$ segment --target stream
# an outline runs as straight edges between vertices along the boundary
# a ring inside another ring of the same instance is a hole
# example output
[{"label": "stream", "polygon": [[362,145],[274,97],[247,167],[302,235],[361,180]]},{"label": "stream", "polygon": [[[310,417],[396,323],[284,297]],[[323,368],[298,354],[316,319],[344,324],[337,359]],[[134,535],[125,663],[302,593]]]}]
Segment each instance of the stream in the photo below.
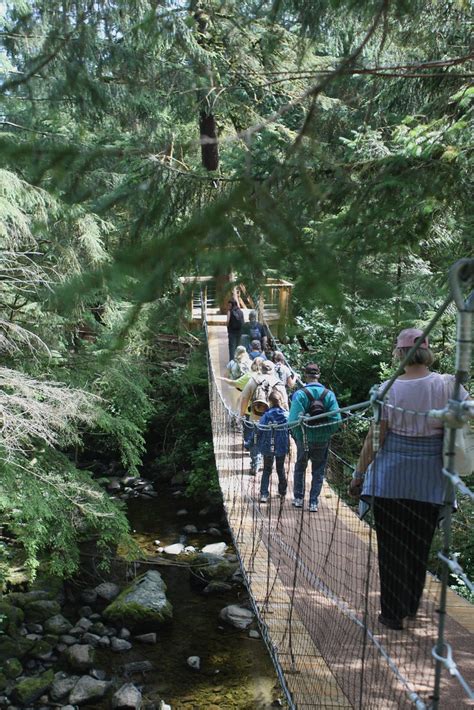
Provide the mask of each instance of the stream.
[{"label": "stream", "polygon": [[[191,582],[189,568],[176,565],[170,564],[156,566],[168,586],[167,595],[173,607],[173,621],[160,629],[157,644],[152,646],[136,643],[126,657],[127,662],[147,659],[153,663],[154,670],[149,672],[143,682],[144,706],[155,703],[158,709],[162,698],[174,710],[183,708],[199,710],[261,710],[281,705],[282,692],[274,669],[263,640],[249,637],[249,630],[241,631],[224,625],[218,618],[219,611],[228,604],[245,603],[247,596],[245,588],[234,587],[229,592],[206,596]],[[147,556],[156,558],[157,548],[154,541],[158,539],[161,546],[181,542],[201,548],[207,544],[220,541],[231,542],[224,532],[218,537],[202,532],[188,536],[183,535],[182,530],[185,525],[194,524],[201,532],[213,525],[222,530],[223,524],[200,513],[185,498],[176,498],[168,487],[161,486],[158,497],[150,500],[139,498],[128,501],[129,518],[134,538]],[[101,666],[113,675],[124,662],[124,657],[102,652]],[[199,656],[201,660],[200,671],[194,670],[187,665],[188,656]],[[150,568],[148,564],[137,565],[136,573],[140,574]],[[179,510],[189,511],[187,515],[176,515]]]}]

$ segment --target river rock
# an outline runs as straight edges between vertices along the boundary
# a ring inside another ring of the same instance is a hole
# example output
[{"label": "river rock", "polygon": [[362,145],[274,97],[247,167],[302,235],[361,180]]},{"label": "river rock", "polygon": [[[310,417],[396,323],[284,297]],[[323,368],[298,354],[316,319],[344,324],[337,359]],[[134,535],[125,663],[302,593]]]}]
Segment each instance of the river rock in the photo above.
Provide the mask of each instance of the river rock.
[{"label": "river rock", "polygon": [[214,527],[209,527],[206,533],[214,537],[221,537],[222,533],[221,532],[218,528]]},{"label": "river rock", "polygon": [[81,600],[87,605],[96,603],[97,598],[97,592],[93,589],[84,589],[81,593]]},{"label": "river rock", "polygon": [[75,705],[80,705],[92,703],[104,697],[112,685],[111,682],[97,680],[88,675],[81,677],[70,694],[69,699],[70,704]]},{"label": "river rock", "polygon": [[73,689],[79,680],[80,676],[68,676],[65,672],[60,672],[55,674],[53,683],[50,692],[50,696],[53,701],[59,701],[65,698]]},{"label": "river rock", "polygon": [[82,616],[76,624],[76,628],[80,628],[84,631],[88,631],[94,624],[93,623],[90,619]]},{"label": "river rock", "polygon": [[254,617],[253,612],[245,608],[238,605],[229,605],[221,610],[218,617],[223,621],[239,629],[244,630],[248,628],[252,624]]},{"label": "river rock", "polygon": [[191,656],[187,658],[187,665],[191,668],[195,670],[200,670],[201,661],[199,656]]},{"label": "river rock", "polygon": [[98,646],[101,648],[106,648],[110,647],[111,643],[110,638],[107,636],[103,636],[99,638]]},{"label": "river rock", "polygon": [[51,593],[44,590],[35,590],[28,592],[13,592],[8,595],[8,599],[9,603],[19,607],[23,608],[33,601],[51,599]]},{"label": "river rock", "polygon": [[197,534],[198,533],[198,529],[195,525],[191,524],[189,524],[183,527],[183,533],[187,535]]},{"label": "river rock", "polygon": [[73,636],[69,634],[65,634],[60,636],[59,641],[64,644],[68,646],[74,645],[77,641],[77,639]]},{"label": "river rock", "polygon": [[[78,612],[81,618],[90,618],[93,614],[93,609],[88,605],[86,605],[79,608]],[[100,614],[99,617],[100,619]]]},{"label": "river rock", "polygon": [[116,600],[105,609],[104,616],[107,620],[122,622],[133,628],[141,624],[149,626],[155,624],[160,624],[172,618],[172,607],[166,597],[166,586],[158,570],[150,570],[144,574],[138,577],[119,596]]},{"label": "river rock", "polygon": [[45,631],[43,625],[36,623],[30,623],[25,625],[28,632],[29,633],[41,634]]},{"label": "river rock", "polygon": [[58,614],[51,617],[45,621],[44,626],[44,630],[48,633],[54,634],[56,635],[65,634],[72,628],[72,624],[61,614]]},{"label": "river rock", "polygon": [[25,678],[19,681],[15,686],[11,695],[13,701],[23,707],[27,706],[33,703],[47,691],[54,681],[54,674],[52,669],[36,677]]},{"label": "river rock", "polygon": [[249,638],[258,639],[260,638],[260,634],[257,630],[251,629],[248,634]]},{"label": "river rock", "polygon": [[128,676],[136,673],[144,673],[153,670],[154,666],[150,661],[147,660],[143,661],[136,661],[124,664],[122,668],[124,676]]},{"label": "river rock", "polygon": [[85,645],[76,644],[68,648],[64,655],[70,667],[75,670],[86,671],[94,665],[95,655],[94,650],[90,645],[84,644]]},{"label": "river rock", "polygon": [[6,676],[11,679],[16,678],[21,675],[23,671],[23,667],[20,661],[16,658],[10,658],[4,662],[3,667],[3,671]]},{"label": "river rock", "polygon": [[111,647],[112,651],[119,653],[128,651],[132,648],[132,644],[128,641],[124,639],[120,639],[115,637],[111,639]]},{"label": "river rock", "polygon": [[120,587],[113,583],[108,582],[104,582],[95,587],[95,590],[98,596],[99,597],[108,601],[112,601],[114,599],[119,595],[120,591]]},{"label": "river rock", "polygon": [[157,634],[153,632],[152,633],[148,633],[140,635],[134,636],[135,640],[148,644],[156,644],[157,642]]},{"label": "river rock", "polygon": [[196,572],[202,579],[208,582],[213,580],[226,582],[231,580],[234,573],[238,568],[238,564],[230,562],[223,557],[207,553],[201,553],[194,556],[192,561],[192,565],[198,568]]},{"label": "river rock", "polygon": [[130,638],[131,634],[131,632],[127,629],[123,627],[124,628],[121,628],[118,634],[118,638],[127,640]]},{"label": "river rock", "polygon": [[28,622],[35,622],[42,623],[54,616],[60,614],[61,609],[58,602],[45,599],[40,599],[29,602],[25,608],[25,617]]},{"label": "river rock", "polygon": [[53,647],[50,643],[43,639],[38,641],[30,652],[33,658],[43,661],[50,660],[53,654]]},{"label": "river rock", "polygon": [[109,492],[116,492],[121,490],[121,482],[119,478],[114,477],[110,479],[109,480],[106,487]]},{"label": "river rock", "polygon": [[0,633],[7,633],[13,635],[17,632],[17,628],[21,625],[24,620],[24,612],[19,608],[2,599],[0,602]]},{"label": "river rock", "polygon": [[164,547],[163,552],[170,555],[178,555],[184,552],[185,546],[181,543],[177,543]]},{"label": "river rock", "polygon": [[212,580],[203,590],[203,593],[207,595],[219,594],[224,593],[231,590],[233,586],[225,582],[216,580]]},{"label": "river rock", "polygon": [[117,690],[112,699],[112,708],[115,710],[139,710],[142,702],[142,693],[131,683],[127,683]]},{"label": "river rock", "polygon": [[33,648],[35,641],[30,640],[25,637],[18,637],[12,638],[5,635],[0,635],[0,662],[7,660],[9,658],[22,658]]},{"label": "river rock", "polygon": [[219,556],[222,556],[227,548],[227,544],[224,542],[218,542],[220,543],[215,543],[207,545],[202,548],[202,553],[207,554],[211,554]]},{"label": "river rock", "polygon": [[101,669],[92,669],[89,671],[89,675],[94,678],[98,680],[106,680],[106,675],[107,675],[105,671]]},{"label": "river rock", "polygon": [[93,634],[89,632],[86,632],[83,637],[82,640],[84,643],[89,645],[93,647],[94,648],[98,647],[100,645],[101,637],[97,635]]}]

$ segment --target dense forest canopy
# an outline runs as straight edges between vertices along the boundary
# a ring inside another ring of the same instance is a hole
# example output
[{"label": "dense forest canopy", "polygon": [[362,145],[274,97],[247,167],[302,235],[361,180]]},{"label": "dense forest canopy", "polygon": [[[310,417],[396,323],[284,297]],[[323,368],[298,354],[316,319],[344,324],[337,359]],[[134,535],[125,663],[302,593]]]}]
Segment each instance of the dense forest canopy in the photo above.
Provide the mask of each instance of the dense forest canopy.
[{"label": "dense forest canopy", "polygon": [[[296,283],[293,332],[305,331],[342,402],[362,398],[389,358],[393,335],[403,324],[424,324],[445,296],[448,265],[472,252],[472,131],[474,99],[471,3],[467,0],[140,0],[136,2],[71,0],[61,2],[19,0],[2,4],[2,89],[0,182],[2,401],[3,427],[1,509],[26,548],[32,573],[45,548],[52,552],[53,570],[69,574],[77,562],[76,543],[86,531],[94,530],[105,541],[126,538],[127,522],[70,454],[86,439],[100,440],[101,450],[118,451],[126,471],[137,472],[144,454],[147,425],[165,407],[157,391],[165,366],[157,335],[166,332],[186,334],[183,297],[177,286],[179,275],[234,273],[255,294],[264,273],[271,271]],[[449,367],[453,351],[453,314],[448,314],[433,337],[443,353],[440,364]],[[61,530],[51,543],[51,529]]]}]

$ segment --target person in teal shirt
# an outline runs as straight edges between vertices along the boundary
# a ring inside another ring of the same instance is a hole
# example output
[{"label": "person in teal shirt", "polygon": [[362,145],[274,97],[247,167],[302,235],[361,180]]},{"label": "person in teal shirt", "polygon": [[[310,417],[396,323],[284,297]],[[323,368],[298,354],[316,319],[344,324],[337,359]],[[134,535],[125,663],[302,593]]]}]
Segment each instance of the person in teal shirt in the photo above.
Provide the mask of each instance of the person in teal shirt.
[{"label": "person in teal shirt", "polygon": [[[341,417],[337,400],[333,392],[327,389],[319,382],[320,374],[320,367],[315,363],[310,363],[305,368],[304,374],[306,386],[300,389],[293,395],[288,421],[290,432],[295,440],[297,449],[297,456],[294,469],[294,498],[293,505],[297,508],[302,508],[304,500],[304,480],[308,461],[311,460],[312,470],[312,479],[309,500],[309,512],[318,512],[318,501],[324,478],[329,448],[329,441],[333,433],[339,428]],[[295,426],[302,418],[309,415],[311,401],[311,394],[315,400],[320,398],[328,415],[327,419],[320,423],[316,419],[314,424]],[[305,391],[309,391],[310,397]]]}]

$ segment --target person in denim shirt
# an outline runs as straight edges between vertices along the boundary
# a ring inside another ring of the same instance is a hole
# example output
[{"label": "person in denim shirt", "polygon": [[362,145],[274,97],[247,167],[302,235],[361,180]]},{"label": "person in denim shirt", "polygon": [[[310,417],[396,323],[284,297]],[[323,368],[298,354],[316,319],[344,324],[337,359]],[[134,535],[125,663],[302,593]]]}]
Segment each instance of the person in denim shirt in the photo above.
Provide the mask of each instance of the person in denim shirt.
[{"label": "person in denim shirt", "polygon": [[[289,450],[289,437],[287,425],[288,411],[283,408],[283,399],[279,391],[272,391],[269,396],[269,403],[270,407],[261,418],[258,426],[257,439],[258,452],[263,455],[263,471],[260,488],[260,503],[267,503],[269,496],[269,483],[275,459],[278,478],[278,492],[281,497],[285,496],[287,491],[287,481],[284,468],[285,460]],[[270,425],[273,424],[279,425],[277,429],[261,429],[261,425]]]}]

